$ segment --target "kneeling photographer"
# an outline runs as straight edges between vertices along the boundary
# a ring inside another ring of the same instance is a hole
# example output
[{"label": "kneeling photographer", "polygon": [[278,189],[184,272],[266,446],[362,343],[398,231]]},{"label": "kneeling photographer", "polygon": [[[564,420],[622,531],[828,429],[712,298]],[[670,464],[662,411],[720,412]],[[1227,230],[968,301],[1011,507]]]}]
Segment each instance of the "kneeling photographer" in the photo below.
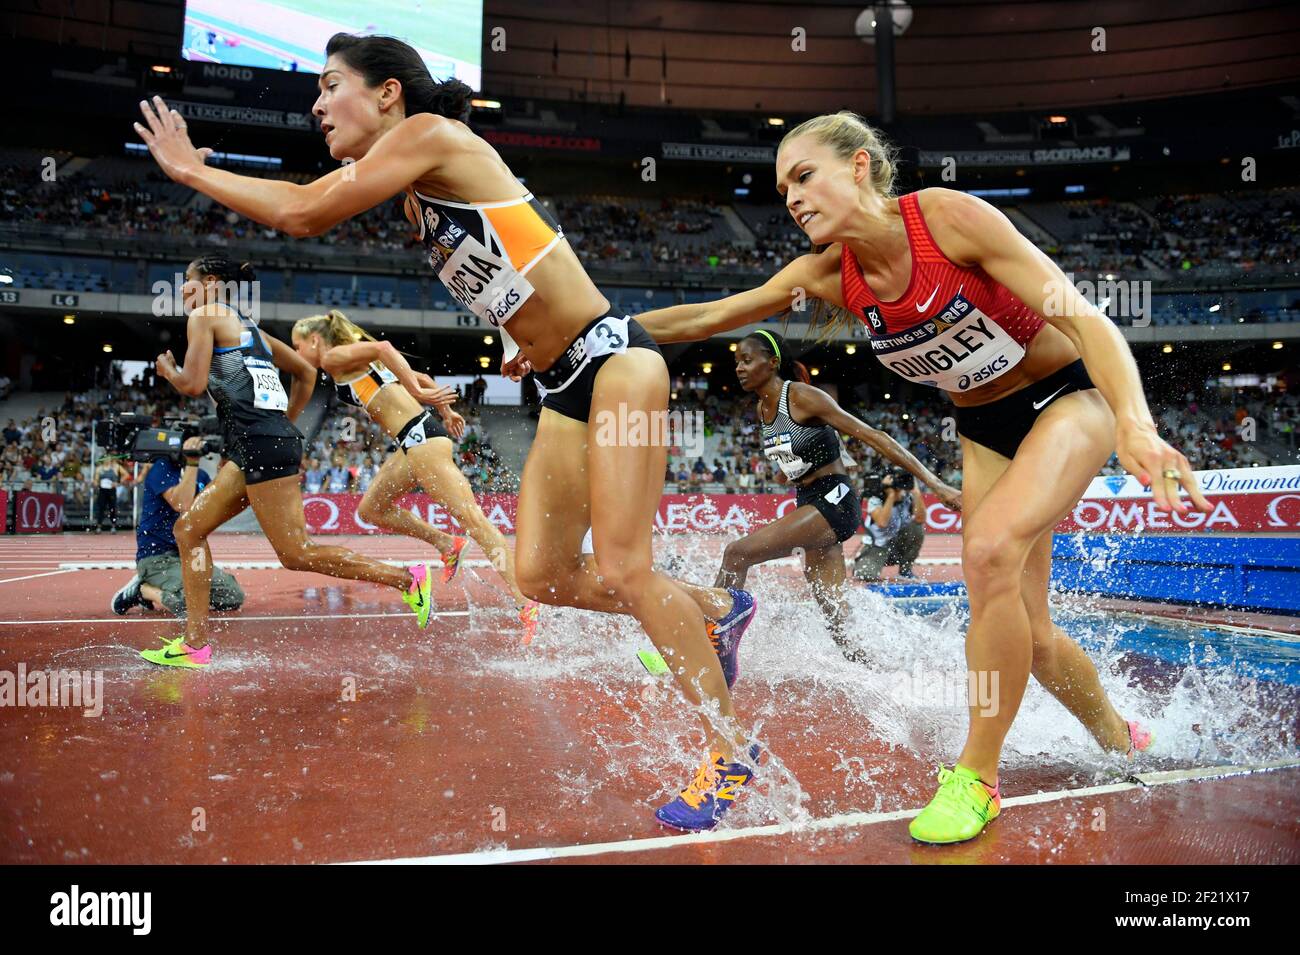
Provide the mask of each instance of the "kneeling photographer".
[{"label": "kneeling photographer", "polygon": [[[133,606],[144,606],[149,609],[163,608],[177,616],[184,616],[186,609],[180,557],[173,531],[177,518],[191,507],[195,498],[212,479],[199,465],[203,453],[219,451],[220,439],[200,437],[203,422],[182,421],[169,431],[139,429],[128,442],[133,460],[152,462],[142,486],[142,506],[136,532],[137,540],[136,576],[113,597],[112,610],[122,616]],[[213,566],[210,608],[215,611],[237,610],[244,602],[244,593],[232,575]],[[134,416],[125,416],[117,423],[120,430],[126,430]]]},{"label": "kneeling photographer", "polygon": [[878,582],[885,567],[898,565],[900,577],[911,577],[913,564],[920,552],[925,537],[925,507],[922,495],[916,487],[913,475],[901,469],[891,469],[883,475],[871,475],[865,482],[864,496],[868,501],[868,518],[862,547],[854,559],[853,574],[856,579],[868,582]]}]

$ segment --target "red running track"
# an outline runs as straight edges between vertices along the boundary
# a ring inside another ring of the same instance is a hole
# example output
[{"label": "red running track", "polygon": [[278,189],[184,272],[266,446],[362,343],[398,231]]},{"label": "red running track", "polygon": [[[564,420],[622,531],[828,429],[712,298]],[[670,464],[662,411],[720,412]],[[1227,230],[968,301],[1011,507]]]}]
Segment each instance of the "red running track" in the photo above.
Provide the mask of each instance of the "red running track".
[{"label": "red running track", "polygon": [[[721,862],[837,862],[1296,863],[1300,858],[1296,768],[1176,782],[1153,774],[1135,784],[1123,763],[1102,776],[1052,758],[1003,773],[1007,809],[982,837],[957,847],[916,846],[906,835],[906,817],[929,797],[934,756],[908,747],[889,747],[813,678],[774,684],[742,680],[735,693],[738,710],[767,708],[764,739],[807,796],[802,830],[738,809],[720,832],[701,837],[664,835],[650,810],[690,772],[644,729],[671,726],[678,710],[631,666],[599,682],[563,674],[574,647],[546,616],[534,645],[522,648],[504,594],[469,570],[438,594],[439,619],[424,633],[384,588],[277,570],[238,570],[249,599],[242,612],[217,621],[218,664],[203,673],[158,670],[138,659],[136,651],[177,630],[167,618],[138,612],[116,619],[105,608],[129,571],[57,570],[61,562],[130,559],[129,535],[0,539],[0,671],[66,668],[103,671],[104,697],[99,717],[66,707],[0,707],[0,862],[180,863],[331,862],[416,858],[435,862],[477,852],[474,861]],[[229,535],[213,542],[216,560],[271,559],[265,540]],[[420,556],[418,543],[366,537],[358,547],[392,559]],[[846,761],[861,768],[870,785],[851,786]],[[758,622],[746,641],[772,639]]]}]

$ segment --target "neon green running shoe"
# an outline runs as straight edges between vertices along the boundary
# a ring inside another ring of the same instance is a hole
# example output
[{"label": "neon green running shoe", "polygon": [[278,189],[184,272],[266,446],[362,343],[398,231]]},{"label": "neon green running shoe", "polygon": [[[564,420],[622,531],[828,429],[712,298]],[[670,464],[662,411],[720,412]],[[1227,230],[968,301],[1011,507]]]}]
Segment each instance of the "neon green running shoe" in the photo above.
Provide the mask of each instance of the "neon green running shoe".
[{"label": "neon green running shoe", "polygon": [[910,824],[909,829],[912,838],[921,842],[936,844],[947,844],[965,841],[975,837],[1000,813],[1000,794],[996,788],[991,791],[980,779],[977,773],[958,764],[951,771],[940,766],[938,774],[939,788],[932,800]]},{"label": "neon green running shoe", "polygon": [[147,661],[162,666],[201,669],[211,665],[212,649],[210,643],[199,650],[194,649],[185,643],[183,635],[170,640],[160,638],[164,644],[163,648],[142,650],[140,656]]},{"label": "neon green running shoe", "polygon": [[413,579],[402,599],[417,616],[418,624],[421,629],[426,628],[433,610],[432,589],[432,580],[429,565],[425,563],[411,566],[407,569]]}]

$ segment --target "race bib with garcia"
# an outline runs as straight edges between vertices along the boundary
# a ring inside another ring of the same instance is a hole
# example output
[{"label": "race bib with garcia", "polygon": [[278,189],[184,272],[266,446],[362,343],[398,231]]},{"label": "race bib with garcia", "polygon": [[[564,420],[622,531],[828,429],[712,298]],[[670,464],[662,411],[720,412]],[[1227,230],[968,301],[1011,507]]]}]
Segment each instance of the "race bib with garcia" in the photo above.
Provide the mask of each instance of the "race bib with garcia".
[{"label": "race bib with garcia", "polygon": [[899,333],[871,338],[870,343],[873,353],[886,367],[915,384],[927,385],[951,392],[963,392],[993,380],[1017,365],[1026,352],[1000,325],[958,293],[936,316]]},{"label": "race bib with garcia", "polygon": [[525,276],[518,273],[510,261],[487,247],[472,235],[449,219],[442,219],[443,231],[436,237],[429,261],[437,271],[440,279],[457,303],[493,326],[503,326],[532,295],[534,288]]}]

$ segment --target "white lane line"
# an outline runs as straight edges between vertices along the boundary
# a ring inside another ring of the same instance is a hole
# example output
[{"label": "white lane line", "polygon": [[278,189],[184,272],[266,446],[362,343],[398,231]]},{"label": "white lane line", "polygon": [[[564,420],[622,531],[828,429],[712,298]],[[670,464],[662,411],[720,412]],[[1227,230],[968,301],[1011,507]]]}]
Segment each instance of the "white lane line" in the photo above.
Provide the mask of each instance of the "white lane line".
[{"label": "white lane line", "polygon": [[[404,618],[410,616],[409,612],[401,613],[296,615],[234,616],[217,618],[224,624],[271,621],[304,620],[332,620],[394,618]],[[64,624],[88,624],[107,623],[130,624],[156,624],[175,623],[175,618],[157,617],[115,617],[109,618],[23,620],[0,620],[0,625],[21,626]],[[433,612],[432,617],[470,617],[470,610]]]},{"label": "white lane line", "polygon": [[[105,559],[84,561],[61,561],[57,566],[64,570],[135,570],[135,561]],[[215,557],[216,566],[234,569],[279,569],[283,566],[278,561],[247,558],[229,558]],[[783,558],[757,565],[754,570],[776,567],[798,567],[802,565],[798,558]],[[960,558],[919,558],[913,563],[935,565],[955,565],[960,563]],[[394,566],[406,566],[419,560],[414,556],[410,558],[384,558],[381,562]],[[485,558],[462,561],[462,566],[474,568],[487,568],[495,566]],[[437,566],[436,562],[430,561],[432,565]]]},{"label": "white lane line", "polygon": [[[102,560],[104,561],[62,562],[58,565],[64,571],[83,570],[135,570],[136,562],[123,560],[116,561]],[[282,569],[282,564],[275,560],[262,560],[240,559],[230,560],[215,558],[214,565],[222,568],[256,570],[267,570]],[[485,560],[462,561],[462,566],[484,568],[493,566],[492,562]],[[396,559],[386,559],[381,562],[391,566],[407,566],[411,561]],[[441,566],[434,562],[430,562],[433,567]]]},{"label": "white lane line", "polygon": [[1155,621],[1178,624],[1189,627],[1199,627],[1249,636],[1258,636],[1290,642],[1300,642],[1300,634],[1277,631],[1255,626],[1226,624],[1178,616],[1153,609],[1149,611],[1114,610],[1109,612],[1115,615],[1140,619],[1148,623]]},{"label": "white lane line", "polygon": [[1267,772],[1300,767],[1300,760],[1277,760],[1269,762],[1237,766],[1197,768],[1136,774],[1132,778],[1147,786],[1163,785],[1196,780],[1228,778],[1262,772]]},{"label": "white lane line", "polygon": [[19,581],[64,574],[70,572],[65,569],[60,569],[19,577],[11,578],[0,580],[0,584],[5,584]]},{"label": "white lane line", "polygon": [[[795,557],[788,557],[771,560],[759,565],[754,565],[750,570],[757,571],[765,568],[780,567],[802,567],[802,559]],[[937,565],[958,565],[962,562],[960,557],[936,557],[932,558],[919,558],[913,561],[914,564]]]},{"label": "white lane line", "polygon": [[[495,850],[398,859],[356,861],[344,865],[487,865],[637,852],[729,842],[748,838],[780,836],[846,828],[854,828],[911,818],[919,814],[921,808],[882,813],[849,813],[815,820],[799,826],[783,823],[739,829],[566,846]],[[1003,799],[1003,809],[1142,789],[1146,786],[1173,784],[1195,780],[1215,779],[1273,770],[1300,767],[1300,761],[1277,761],[1270,763],[1242,766],[1215,767],[1131,776],[1131,782],[1039,793]]]}]

